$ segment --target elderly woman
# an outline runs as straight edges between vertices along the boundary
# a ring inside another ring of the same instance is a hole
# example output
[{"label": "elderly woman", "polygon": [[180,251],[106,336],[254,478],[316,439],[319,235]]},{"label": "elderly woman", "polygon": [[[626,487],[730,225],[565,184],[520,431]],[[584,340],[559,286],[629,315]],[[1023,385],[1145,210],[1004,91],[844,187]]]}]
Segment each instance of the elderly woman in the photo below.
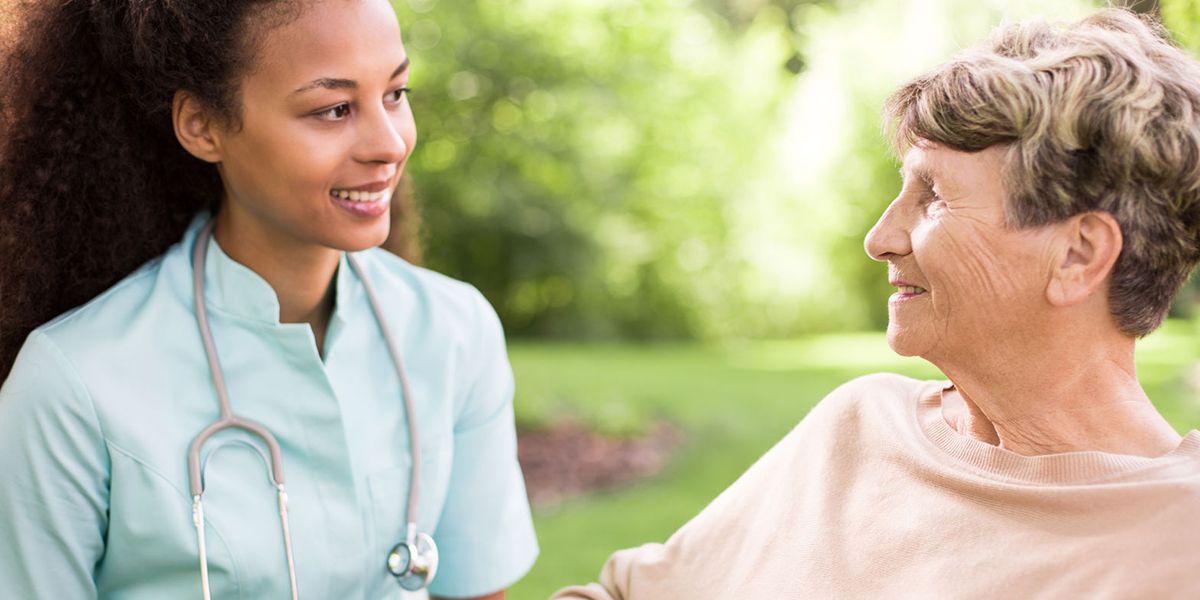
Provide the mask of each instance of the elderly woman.
[{"label": "elderly woman", "polygon": [[865,376],[838,388],[732,486],[666,542],[617,552],[602,570],[601,584],[561,590],[558,598],[674,599],[679,598],[1013,597],[1200,598],[1200,431],[1181,437],[1158,413],[1135,377],[1134,341],[1157,328],[1200,254],[1200,65],[1166,42],[1161,29],[1126,12],[1108,9],[1067,27],[1028,22],[998,29],[989,42],[906,84],[886,104],[903,164],[904,186],[864,241],[869,256],[888,265],[888,278],[898,290],[889,300],[888,342],[898,354],[921,356],[940,368],[950,382],[921,382],[894,375]]}]

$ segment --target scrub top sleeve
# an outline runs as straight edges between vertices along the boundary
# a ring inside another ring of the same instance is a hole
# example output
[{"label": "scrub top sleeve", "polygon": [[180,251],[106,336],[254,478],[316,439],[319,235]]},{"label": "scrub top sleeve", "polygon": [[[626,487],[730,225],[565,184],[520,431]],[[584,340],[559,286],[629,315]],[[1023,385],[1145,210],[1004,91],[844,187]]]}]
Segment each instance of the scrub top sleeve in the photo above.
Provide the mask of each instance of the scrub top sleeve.
[{"label": "scrub top sleeve", "polygon": [[517,459],[513,406],[513,379],[500,322],[494,311],[476,291],[477,305],[472,370],[476,373],[469,383],[458,407],[454,431],[453,458],[448,494],[434,537],[440,549],[440,569],[430,588],[430,593],[437,596],[460,597],[481,595],[507,588],[521,578],[531,567],[538,553],[538,549],[522,474]]},{"label": "scrub top sleeve", "polygon": [[97,598],[94,571],[105,550],[109,469],[108,454],[93,405],[76,372],[46,334],[36,331],[28,338],[0,392],[0,591],[0,595],[11,598]]}]

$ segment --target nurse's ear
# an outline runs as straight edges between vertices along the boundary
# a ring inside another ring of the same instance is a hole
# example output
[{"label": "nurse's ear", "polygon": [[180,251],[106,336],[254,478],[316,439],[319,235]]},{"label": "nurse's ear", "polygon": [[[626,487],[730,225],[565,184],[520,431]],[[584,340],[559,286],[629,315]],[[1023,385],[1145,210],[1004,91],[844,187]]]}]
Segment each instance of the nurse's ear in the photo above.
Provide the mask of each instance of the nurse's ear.
[{"label": "nurse's ear", "polygon": [[209,163],[218,163],[222,161],[221,132],[219,122],[195,95],[185,90],[177,90],[173,98],[172,107],[172,123],[176,137],[185,150],[194,156]]}]

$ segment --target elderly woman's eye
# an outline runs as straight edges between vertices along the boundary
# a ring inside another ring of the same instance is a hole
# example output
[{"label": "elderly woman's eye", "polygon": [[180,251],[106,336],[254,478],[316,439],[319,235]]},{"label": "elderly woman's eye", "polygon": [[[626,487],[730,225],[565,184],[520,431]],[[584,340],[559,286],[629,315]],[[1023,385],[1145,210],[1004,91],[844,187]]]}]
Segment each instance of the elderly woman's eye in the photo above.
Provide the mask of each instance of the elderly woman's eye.
[{"label": "elderly woman's eye", "polygon": [[930,191],[921,198],[921,205],[924,211],[928,211],[941,208],[943,204],[942,198],[937,193]]}]

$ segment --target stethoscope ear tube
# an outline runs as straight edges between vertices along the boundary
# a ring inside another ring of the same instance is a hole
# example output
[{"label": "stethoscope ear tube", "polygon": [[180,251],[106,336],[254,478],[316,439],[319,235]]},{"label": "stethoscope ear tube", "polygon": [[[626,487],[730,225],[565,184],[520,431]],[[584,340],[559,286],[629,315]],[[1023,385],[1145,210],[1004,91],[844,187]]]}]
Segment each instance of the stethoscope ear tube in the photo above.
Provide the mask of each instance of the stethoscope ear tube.
[{"label": "stethoscope ear tube", "polygon": [[192,496],[201,495],[203,491],[200,462],[201,447],[215,434],[228,428],[239,428],[259,437],[267,444],[271,462],[271,477],[276,487],[285,483],[280,447],[272,434],[263,426],[250,420],[239,418],[232,412],[223,375],[208,319],[204,291],[204,280],[205,258],[215,221],[210,220],[198,234],[193,252],[193,290],[195,313],[198,326],[220,408],[219,419],[200,432],[190,445],[188,457],[190,488]]},{"label": "stethoscope ear tube", "polygon": [[277,491],[278,505],[292,600],[298,600],[298,593],[293,550],[287,513],[287,498],[280,446],[272,434],[263,425],[236,416],[231,409],[223,375],[207,317],[206,302],[203,289],[205,262],[208,244],[215,221],[210,220],[198,234],[193,252],[193,288],[196,317],[219,402],[219,419],[202,430],[191,443],[188,454],[189,485],[193,501],[193,519],[197,534],[201,575],[202,593],[204,600],[210,600],[210,589],[205,538],[205,522],[203,514],[204,477],[200,458],[204,444],[220,431],[234,428],[243,430],[260,438],[267,446],[270,459],[269,476]]},{"label": "stethoscope ear tube", "polygon": [[254,422],[234,416],[213,423],[200,432],[190,445],[188,458],[190,489],[193,496],[202,495],[204,491],[203,469],[201,463],[201,452],[204,445],[216,434],[227,429],[241,429],[261,438],[268,448],[269,462],[269,477],[275,487],[284,486],[284,476],[282,468],[281,450],[273,435],[264,427]]}]

